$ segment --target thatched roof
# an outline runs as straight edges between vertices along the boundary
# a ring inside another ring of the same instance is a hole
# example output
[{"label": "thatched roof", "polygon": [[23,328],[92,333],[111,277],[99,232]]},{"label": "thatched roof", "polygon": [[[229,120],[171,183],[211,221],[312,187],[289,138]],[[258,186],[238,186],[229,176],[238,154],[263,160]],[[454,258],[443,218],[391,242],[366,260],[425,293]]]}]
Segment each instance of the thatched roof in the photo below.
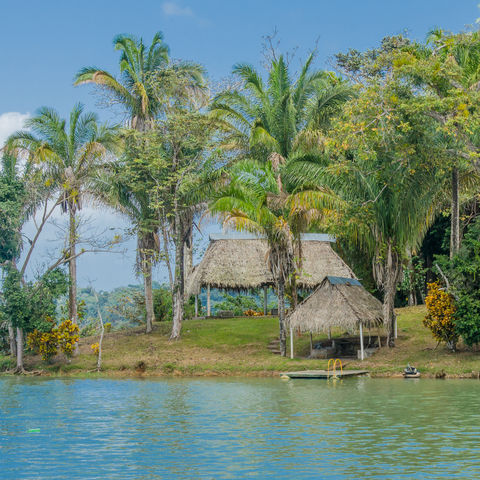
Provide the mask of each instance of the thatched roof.
[{"label": "thatched roof", "polygon": [[261,239],[222,239],[216,240],[211,237],[209,245],[200,263],[196,266],[187,282],[187,291],[193,294],[199,293],[201,288],[209,285],[216,288],[235,290],[250,290],[274,283],[266,262],[267,248],[266,241]]},{"label": "thatched roof", "polygon": [[[251,290],[266,286],[274,286],[274,281],[267,265],[268,247],[266,240],[258,236],[242,233],[211,235],[209,245],[200,264],[195,267],[187,282],[187,291],[191,294],[199,293],[202,287],[209,285],[215,288],[235,290]],[[330,244],[336,240],[328,235],[320,234],[307,234],[302,237],[302,266],[297,284],[299,288],[311,289],[317,287],[327,275],[334,275],[355,278],[353,272],[333,250]]]},{"label": "thatched roof", "polygon": [[305,289],[313,289],[319,286],[326,276],[333,276],[355,278],[353,271],[348,266],[332,248],[330,242],[304,239],[302,242],[302,263],[297,282],[297,287]]},{"label": "thatched roof", "polygon": [[333,276],[327,276],[320,285],[311,295],[298,305],[292,313],[288,315],[287,320],[292,328],[315,333],[326,332],[333,327],[338,327],[352,333],[358,330],[360,322],[368,328],[377,327],[383,324],[383,315],[381,302],[370,294],[361,284],[358,280]]}]

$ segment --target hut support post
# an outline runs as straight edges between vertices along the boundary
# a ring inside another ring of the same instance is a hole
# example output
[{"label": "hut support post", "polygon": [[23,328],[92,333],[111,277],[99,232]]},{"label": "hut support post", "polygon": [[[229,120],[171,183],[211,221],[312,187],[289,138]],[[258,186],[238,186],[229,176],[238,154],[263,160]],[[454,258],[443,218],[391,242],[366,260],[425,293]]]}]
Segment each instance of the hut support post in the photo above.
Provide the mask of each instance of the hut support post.
[{"label": "hut support post", "polygon": [[263,287],[264,295],[264,315],[267,315],[268,311],[267,310],[267,305],[268,291],[268,287],[266,286]]},{"label": "hut support post", "polygon": [[312,355],[313,351],[313,339],[312,332],[310,332],[310,355]]},{"label": "hut support post", "polygon": [[397,317],[394,313],[394,338],[396,339],[398,336],[397,318]]},{"label": "hut support post", "polygon": [[360,341],[361,357],[362,362],[364,359],[364,351],[363,334],[363,329],[361,321],[359,325],[360,329]]},{"label": "hut support post", "polygon": [[198,317],[198,294],[196,294],[195,297],[195,317]]},{"label": "hut support post", "polygon": [[328,338],[330,341],[332,337],[331,336],[331,327],[329,327],[328,332]]},{"label": "hut support post", "polygon": [[294,328],[290,327],[290,358],[293,359],[294,357],[294,352],[293,335],[293,329]]},{"label": "hut support post", "polygon": [[210,285],[207,285],[207,317],[210,317],[211,315],[211,306],[210,289]]}]

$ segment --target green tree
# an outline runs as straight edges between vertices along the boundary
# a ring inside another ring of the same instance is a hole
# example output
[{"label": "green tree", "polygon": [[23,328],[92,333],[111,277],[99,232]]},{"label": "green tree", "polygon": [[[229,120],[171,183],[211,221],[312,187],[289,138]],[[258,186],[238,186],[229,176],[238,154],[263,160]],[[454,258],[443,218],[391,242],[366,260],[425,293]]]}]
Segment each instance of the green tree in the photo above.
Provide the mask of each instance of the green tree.
[{"label": "green tree", "polygon": [[[120,105],[128,116],[130,128],[138,132],[146,132],[154,128],[156,119],[160,118],[168,107],[170,98],[180,92],[171,85],[181,85],[182,96],[186,89],[191,93],[201,92],[204,85],[203,68],[196,64],[187,62],[172,62],[169,56],[169,47],[164,43],[162,32],[156,32],[150,46],[145,45],[143,40],[130,35],[119,35],[114,38],[114,48],[121,53],[119,60],[120,75],[118,79],[107,71],[94,67],[86,67],[79,71],[75,78],[75,85],[94,84],[100,87],[105,97]],[[138,239],[137,262],[144,277],[145,297],[147,316],[147,331],[151,331],[151,326],[154,319],[151,268],[158,256],[158,232],[161,227],[164,246],[164,256],[173,282],[168,253],[168,230],[165,218],[156,218],[157,222],[152,222],[150,204],[153,200],[137,190],[127,193],[127,186],[124,182],[122,189],[125,195],[117,195],[118,199],[124,201],[123,205],[117,203],[122,212],[127,214],[132,221],[134,226],[140,229],[137,234]],[[137,154],[141,154],[141,148],[137,148]],[[175,84],[172,79],[181,80]]]},{"label": "green tree", "polygon": [[[358,244],[372,257],[374,278],[384,294],[384,318],[389,338],[389,345],[394,346],[394,299],[406,253],[416,251],[443,200],[444,173],[441,167],[445,153],[436,141],[434,120],[427,121],[423,115],[410,111],[415,100],[413,85],[398,81],[391,73],[393,52],[404,45],[403,39],[385,39],[379,51],[363,53],[352,52],[346,57],[340,57],[339,62],[349,74],[363,75],[357,97],[349,102],[330,133],[330,138],[326,140],[324,154],[314,159],[301,159],[291,163],[289,175],[304,192],[304,200],[314,208],[322,209],[326,214],[331,207],[325,226],[340,237]],[[321,189],[332,193],[329,197],[316,196],[308,197]],[[330,205],[325,205],[324,198],[328,198]]]},{"label": "green tree", "polygon": [[295,270],[301,269],[301,249],[300,234],[308,230],[312,224],[318,220],[318,212],[305,208],[290,184],[284,182],[282,171],[294,158],[305,157],[305,147],[314,148],[328,129],[332,120],[344,104],[354,94],[350,86],[331,73],[313,69],[314,54],[310,55],[303,65],[297,78],[292,79],[285,57],[274,53],[268,68],[268,76],[266,84],[259,73],[250,65],[240,64],[235,66],[233,72],[241,81],[242,89],[231,89],[221,93],[214,98],[211,108],[212,115],[222,121],[227,133],[224,147],[235,150],[238,157],[247,157],[255,160],[243,162],[231,175],[231,184],[212,202],[211,210],[223,216],[225,222],[233,224],[237,229],[244,229],[265,235],[269,244],[269,265],[276,280],[279,299],[280,342],[282,354],[286,355],[284,315],[284,301],[285,285],[290,289],[295,305],[296,299]]},{"label": "green tree", "polygon": [[93,179],[99,169],[105,164],[108,154],[116,150],[117,142],[117,128],[99,124],[96,115],[92,113],[84,113],[82,105],[78,104],[71,110],[68,126],[66,120],[61,118],[55,110],[43,106],[37,114],[26,122],[26,130],[15,133],[7,141],[8,148],[27,154],[31,160],[41,166],[46,185],[52,190],[59,192],[60,196],[58,202],[63,212],[69,215],[68,245],[69,283],[69,318],[77,324],[77,298],[76,259],[81,252],[75,251],[78,242],[77,221],[77,213],[82,208],[83,196],[96,194],[91,188]]},{"label": "green tree", "polygon": [[480,113],[479,105],[480,97],[479,87],[480,83],[480,35],[478,31],[453,34],[439,29],[430,32],[426,44],[411,43],[396,53],[394,60],[394,72],[400,79],[414,84],[418,93],[410,103],[410,110],[434,120],[436,124],[437,136],[442,144],[446,154],[445,163],[450,173],[449,189],[451,197],[450,257],[453,257],[460,247],[461,234],[460,221],[461,192],[472,185],[472,181],[477,182],[480,165],[480,145],[479,141]]}]

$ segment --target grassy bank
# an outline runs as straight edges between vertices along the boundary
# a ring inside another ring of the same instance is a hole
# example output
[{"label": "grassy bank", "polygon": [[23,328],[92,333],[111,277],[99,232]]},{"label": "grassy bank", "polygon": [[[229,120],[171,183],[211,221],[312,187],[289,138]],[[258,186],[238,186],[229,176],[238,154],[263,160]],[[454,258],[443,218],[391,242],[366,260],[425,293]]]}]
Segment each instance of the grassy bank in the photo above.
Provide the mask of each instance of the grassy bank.
[{"label": "grassy bank", "polygon": [[[287,370],[327,368],[327,361],[304,358],[309,352],[309,341],[308,334],[295,340],[296,358],[292,360],[272,354],[267,348],[268,344],[278,336],[278,319],[269,317],[196,320],[185,322],[182,339],[177,342],[169,342],[168,335],[171,326],[167,321],[156,325],[153,334],[145,335],[141,329],[106,334],[104,343],[102,375],[115,376],[209,375],[266,376]],[[411,307],[398,310],[398,335],[397,346],[393,349],[383,348],[372,357],[362,362],[351,359],[347,360],[349,368],[364,368],[370,370],[372,375],[399,375],[407,363],[413,364],[425,375],[435,376],[443,371],[449,376],[476,377],[480,371],[480,353],[460,347],[458,352],[450,353],[441,345],[436,348],[436,342],[422,324],[425,307]],[[96,358],[89,345],[96,342],[97,338],[83,338],[80,343],[79,354],[68,363],[59,357],[50,364],[41,361],[40,357],[27,356],[26,365],[28,370],[39,370],[48,375],[95,375]],[[0,368],[8,366],[9,358],[0,358]],[[319,336],[313,340],[320,340],[326,338]]]}]

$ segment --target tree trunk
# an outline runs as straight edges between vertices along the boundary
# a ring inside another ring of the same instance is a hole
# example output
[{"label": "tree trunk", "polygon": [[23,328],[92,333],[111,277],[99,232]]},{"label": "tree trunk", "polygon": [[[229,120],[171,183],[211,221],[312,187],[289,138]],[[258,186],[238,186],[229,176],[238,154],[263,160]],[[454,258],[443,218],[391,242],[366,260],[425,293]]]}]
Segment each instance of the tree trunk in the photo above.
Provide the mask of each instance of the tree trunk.
[{"label": "tree trunk", "polygon": [[277,283],[278,297],[278,304],[279,326],[279,336],[280,350],[281,356],[286,357],[286,341],[285,318],[285,287],[283,278],[280,278]]},{"label": "tree trunk", "polygon": [[383,311],[384,321],[387,332],[387,344],[390,348],[395,346],[395,321],[394,302],[398,278],[399,268],[398,256],[396,252],[393,252],[391,243],[389,241],[387,248],[386,262],[384,266],[385,271],[384,284],[384,292]]},{"label": "tree trunk", "polygon": [[452,169],[452,188],[451,211],[451,226],[450,249],[450,258],[452,258],[458,251],[460,247],[460,229],[459,206],[459,176],[458,167],[454,166]]},{"label": "tree trunk", "polygon": [[16,345],[15,334],[15,330],[13,326],[8,324],[9,347],[10,345],[10,354],[12,357],[16,357],[17,352]]},{"label": "tree trunk", "polygon": [[77,289],[76,254],[76,244],[77,240],[76,235],[76,220],[74,211],[70,208],[69,213],[69,285],[69,318],[74,324],[78,324],[77,299]]},{"label": "tree trunk", "polygon": [[173,275],[170,260],[169,241],[167,229],[167,220],[163,220],[161,225],[163,240],[164,250],[165,264],[166,262],[169,278],[169,282],[170,290],[173,291]]},{"label": "tree trunk", "polygon": [[152,262],[148,255],[143,254],[142,268],[142,272],[144,279],[144,294],[145,298],[146,318],[146,332],[147,334],[152,332],[154,317],[153,297],[152,274]]},{"label": "tree trunk", "polygon": [[184,241],[185,237],[185,228],[179,212],[177,211],[175,221],[175,248],[175,270],[172,302],[173,316],[173,324],[170,339],[175,340],[179,339],[184,315],[184,305],[185,283],[184,271],[185,263],[184,255],[185,249]]},{"label": "tree trunk", "polygon": [[[184,283],[186,284],[193,270],[193,214],[189,213],[183,223],[184,237]],[[185,301],[189,301],[187,297],[188,293],[189,292],[185,291]]]},{"label": "tree trunk", "polygon": [[16,371],[19,373],[24,371],[24,363],[23,359],[24,345],[24,340],[23,331],[22,329],[17,327],[16,332],[16,337],[17,342],[16,351]]}]

